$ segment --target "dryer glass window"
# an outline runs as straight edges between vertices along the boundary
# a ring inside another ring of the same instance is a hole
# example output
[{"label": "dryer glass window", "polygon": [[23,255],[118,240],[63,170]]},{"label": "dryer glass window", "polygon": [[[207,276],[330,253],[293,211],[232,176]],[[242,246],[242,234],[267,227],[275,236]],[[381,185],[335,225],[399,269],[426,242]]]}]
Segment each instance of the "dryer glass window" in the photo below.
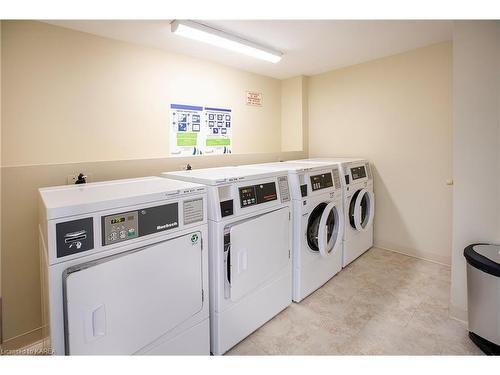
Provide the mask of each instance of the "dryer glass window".
[{"label": "dryer glass window", "polygon": [[[319,242],[318,238],[319,234],[319,227],[322,216],[327,205],[327,203],[321,203],[313,210],[309,217],[307,229],[306,233],[307,239],[308,244],[310,249],[316,252],[319,252]],[[327,230],[327,241],[330,245],[334,230],[336,226],[336,216],[332,209],[329,214],[326,222]]]},{"label": "dryer glass window", "polygon": [[361,224],[363,228],[366,227],[368,221],[369,215],[369,201],[368,194],[364,194],[361,201]]},{"label": "dryer glass window", "polygon": [[[360,204],[361,226],[363,228],[367,227],[370,216],[370,199],[369,194],[365,192],[361,198]],[[356,203],[358,201],[358,197],[362,190],[358,190],[352,197],[350,202],[349,211],[349,221],[352,228],[356,229],[355,219],[355,215]]]}]

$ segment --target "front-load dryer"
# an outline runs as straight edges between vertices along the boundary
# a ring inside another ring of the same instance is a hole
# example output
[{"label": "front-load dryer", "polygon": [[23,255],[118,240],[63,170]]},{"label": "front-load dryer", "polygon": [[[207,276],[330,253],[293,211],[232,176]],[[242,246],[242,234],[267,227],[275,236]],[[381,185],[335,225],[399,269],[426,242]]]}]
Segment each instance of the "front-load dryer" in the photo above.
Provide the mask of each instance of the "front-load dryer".
[{"label": "front-load dryer", "polygon": [[40,237],[42,288],[42,318],[46,349],[60,355],[173,354],[209,354],[208,240],[206,187],[202,185],[153,177],[142,178],[39,189],[40,205]]},{"label": "front-load dryer", "polygon": [[312,159],[297,160],[300,162],[317,163],[336,163],[340,166],[343,177],[342,181],[343,189],[344,211],[345,223],[343,256],[343,268],[373,246],[373,225],[375,210],[375,199],[373,183],[373,177],[369,161],[365,159],[355,158],[314,158]]},{"label": "front-load dryer", "polygon": [[293,208],[293,301],[299,302],[324,284],[342,269],[342,259],[344,224],[342,193],[339,167],[336,163],[330,166],[320,163],[279,162],[244,166],[251,168],[261,168],[267,170],[279,170],[288,172]]},{"label": "front-load dryer", "polygon": [[163,173],[162,177],[200,183],[207,186],[209,206],[208,210],[210,242],[209,247],[210,279],[211,351],[216,355],[224,353],[291,304],[292,297],[291,236],[291,203],[287,172],[235,167],[214,168]]}]

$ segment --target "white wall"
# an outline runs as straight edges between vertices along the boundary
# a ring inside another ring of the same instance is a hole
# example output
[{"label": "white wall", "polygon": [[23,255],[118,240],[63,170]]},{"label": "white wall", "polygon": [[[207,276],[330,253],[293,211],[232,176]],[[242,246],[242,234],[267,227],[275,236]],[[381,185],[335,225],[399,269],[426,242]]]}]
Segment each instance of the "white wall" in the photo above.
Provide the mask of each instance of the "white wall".
[{"label": "white wall", "polygon": [[454,179],[453,202],[452,276],[450,313],[459,319],[466,320],[467,301],[466,264],[463,254],[464,247],[475,242],[494,242],[500,239],[499,226],[500,192],[499,188],[500,168],[499,159],[500,135],[499,131],[500,47],[500,27],[497,21],[460,21],[454,23],[453,44],[454,119],[453,154],[453,173]]},{"label": "white wall", "polygon": [[447,264],[451,263],[451,187],[446,185],[446,181],[452,175],[452,48],[451,41],[429,46],[389,57],[309,77],[309,153],[311,157],[330,156],[366,157],[373,162],[376,203],[374,234],[375,245]]}]

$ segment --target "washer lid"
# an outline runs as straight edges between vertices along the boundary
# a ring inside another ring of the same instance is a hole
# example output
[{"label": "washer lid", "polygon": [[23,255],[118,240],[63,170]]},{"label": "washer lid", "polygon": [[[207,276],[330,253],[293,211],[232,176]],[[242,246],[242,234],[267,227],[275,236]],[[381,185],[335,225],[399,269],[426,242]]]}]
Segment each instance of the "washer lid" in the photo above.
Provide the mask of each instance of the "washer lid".
[{"label": "washer lid", "polygon": [[500,277],[500,245],[482,244],[472,244],[464,249],[464,255],[467,261],[470,265],[487,273],[495,276]]},{"label": "washer lid", "polygon": [[320,171],[329,169],[337,164],[334,163],[330,166],[322,162],[315,163],[313,162],[302,162],[298,160],[296,161],[270,162],[270,163],[255,164],[239,166],[240,167],[244,167],[256,169],[265,169],[281,171],[287,171],[291,173],[298,173]]},{"label": "washer lid", "polygon": [[188,170],[167,172],[162,172],[162,177],[178,180],[192,182],[212,186],[222,185],[242,181],[262,180],[268,178],[286,175],[287,171],[271,170],[257,169],[250,166],[241,167],[231,166],[226,167],[220,167]]},{"label": "washer lid", "polygon": [[159,177],[146,177],[142,178],[128,179],[82,184],[43,188],[38,189],[45,210],[46,220],[89,213],[102,210],[128,206],[175,198],[186,195],[205,193],[207,188],[202,185],[180,181],[170,180]]}]

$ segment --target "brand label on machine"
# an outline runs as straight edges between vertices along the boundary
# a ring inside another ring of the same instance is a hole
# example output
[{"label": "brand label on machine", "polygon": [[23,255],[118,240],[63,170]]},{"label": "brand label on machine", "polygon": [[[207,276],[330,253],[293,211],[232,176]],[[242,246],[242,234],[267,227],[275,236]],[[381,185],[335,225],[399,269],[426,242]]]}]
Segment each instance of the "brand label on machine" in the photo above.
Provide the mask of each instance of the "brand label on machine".
[{"label": "brand label on machine", "polygon": [[142,209],[139,215],[139,235],[142,236],[161,231],[167,230],[178,227],[179,223],[178,222],[179,217],[178,214],[178,202],[170,204]]},{"label": "brand label on machine", "polygon": [[178,226],[178,223],[176,222],[171,223],[162,225],[158,225],[156,229],[158,230],[156,231],[160,231],[176,227]]}]

